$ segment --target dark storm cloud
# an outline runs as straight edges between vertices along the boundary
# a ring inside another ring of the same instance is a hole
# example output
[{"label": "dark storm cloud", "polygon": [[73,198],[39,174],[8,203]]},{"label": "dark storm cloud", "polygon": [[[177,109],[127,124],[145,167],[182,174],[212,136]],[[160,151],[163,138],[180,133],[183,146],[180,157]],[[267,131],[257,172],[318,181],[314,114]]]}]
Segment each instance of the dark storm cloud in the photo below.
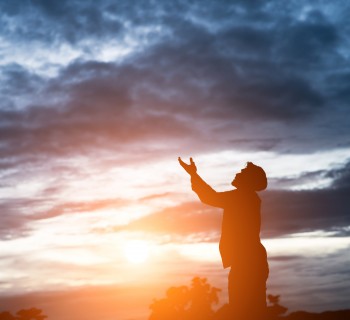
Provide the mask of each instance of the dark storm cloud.
[{"label": "dark storm cloud", "polygon": [[56,44],[63,41],[71,44],[75,44],[82,40],[97,38],[107,39],[112,35],[118,35],[123,28],[121,22],[106,15],[108,2],[104,2],[98,5],[90,1],[51,1],[33,0],[31,1],[21,1],[1,2],[0,7],[2,13],[0,17],[2,21],[2,29],[1,33],[20,41],[39,41],[43,43]]},{"label": "dark storm cloud", "polygon": [[340,58],[336,50],[339,39],[339,31],[334,24],[328,22],[326,17],[319,11],[315,10],[308,13],[307,20],[297,23],[294,21],[290,24],[287,37],[283,39],[281,37],[281,56],[285,61],[287,63],[291,63],[295,66],[306,65],[308,68],[319,65],[320,62],[325,62],[329,57],[329,55]]},{"label": "dark storm cloud", "polygon": [[350,223],[350,216],[348,196],[350,191],[349,188],[335,190],[331,189],[307,191],[276,191],[266,192],[262,197],[264,202],[263,207],[263,230],[262,235],[266,237],[279,236],[284,234],[316,230],[331,230],[336,227],[347,227]]},{"label": "dark storm cloud", "polygon": [[[178,92],[179,99],[183,107],[177,105],[178,112],[184,112],[184,106],[193,110],[203,119],[210,118],[223,121],[227,118],[249,121],[275,120],[280,121],[302,119],[318,110],[324,102],[322,95],[305,80],[302,75],[292,74],[276,65],[269,56],[259,57],[255,51],[251,52],[253,59],[237,56],[236,50],[229,55],[225,54],[226,49],[230,48],[230,35],[225,32],[213,34],[208,31],[190,23],[179,25],[176,34],[182,35],[189,31],[191,36],[184,37],[177,43],[160,44],[154,48],[146,62],[150,66],[154,65],[154,61],[162,61],[157,65],[158,77],[166,80],[164,90],[168,88],[175,88]],[[242,33],[239,29],[236,33]],[[251,53],[246,51],[247,56]]]},{"label": "dark storm cloud", "polygon": [[[7,146],[2,154],[26,153],[32,150],[37,154],[80,153],[94,148],[109,149],[112,140],[126,143],[141,142],[145,139],[173,139],[189,146],[194,136],[201,136],[202,148],[218,148],[208,142],[215,139],[221,146],[254,149],[265,148],[282,151],[286,142],[292,147],[304,143],[287,137],[295,134],[292,123],[299,126],[299,135],[320,135],[313,147],[329,146],[335,142],[328,132],[322,136],[324,126],[316,121],[321,115],[326,117],[334,98],[334,92],[326,84],[324,74],[333,73],[333,88],[343,79],[336,76],[342,60],[337,50],[343,34],[341,28],[316,8],[299,21],[292,5],[285,13],[277,11],[279,6],[273,2],[265,5],[259,2],[254,4],[209,2],[207,9],[196,3],[189,5],[182,1],[165,2],[154,6],[139,6],[135,3],[115,4],[106,1],[97,6],[91,2],[79,2],[27,1],[20,7],[3,3],[3,18],[43,20],[47,25],[44,31],[36,26],[11,29],[15,35],[20,35],[21,31],[42,32],[48,44],[59,38],[63,41],[76,42],[103,37],[112,40],[118,27],[110,25],[111,21],[126,21],[132,26],[157,26],[168,32],[159,32],[159,39],[152,45],[142,48],[121,63],[75,60],[68,66],[62,66],[59,75],[44,83],[42,78],[18,65],[3,67],[7,75],[3,80],[8,94],[3,94],[8,107],[18,104],[14,96],[40,92],[41,102],[27,100],[28,109],[1,114],[8,124],[0,123],[2,136]],[[260,142],[243,144],[235,141],[252,141],[263,134],[269,142],[267,146]],[[337,93],[338,105],[345,105],[349,98]],[[342,128],[348,116],[346,112],[337,128]],[[270,143],[276,132],[281,136],[277,141]],[[18,141],[20,145],[14,151],[10,148]],[[181,16],[177,13],[170,8],[182,9]],[[226,136],[237,136],[234,141]]]},{"label": "dark storm cloud", "polygon": [[334,180],[332,186],[336,189],[346,188],[350,188],[350,163],[347,163],[344,167],[336,169],[330,170],[326,175]]},{"label": "dark storm cloud", "polygon": [[[109,149],[135,142],[141,142],[158,138],[177,138],[179,132],[189,133],[193,130],[187,125],[168,115],[145,113],[136,106],[131,96],[134,88],[132,83],[140,73],[132,67],[121,69],[111,64],[90,62],[92,63],[77,63],[67,68],[62,74],[60,78],[49,81],[46,87],[46,96],[49,105],[41,106],[32,106],[24,110],[1,110],[0,130],[3,143],[1,150],[3,158],[35,154],[39,157],[66,156],[97,149]],[[63,102],[59,100],[54,105],[50,105],[50,96],[66,97]]]},{"label": "dark storm cloud", "polygon": [[27,94],[37,90],[43,86],[44,79],[31,72],[18,64],[10,64],[12,65],[2,66],[1,71],[0,80],[3,85],[1,86],[0,93],[3,97],[8,98],[12,96],[18,96]]}]

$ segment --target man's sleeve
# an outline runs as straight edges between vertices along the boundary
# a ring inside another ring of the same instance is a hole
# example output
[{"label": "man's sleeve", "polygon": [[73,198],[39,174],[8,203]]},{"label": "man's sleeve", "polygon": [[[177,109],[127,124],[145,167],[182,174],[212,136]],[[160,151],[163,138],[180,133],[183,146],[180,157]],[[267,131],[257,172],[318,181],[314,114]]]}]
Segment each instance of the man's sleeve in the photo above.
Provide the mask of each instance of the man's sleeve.
[{"label": "man's sleeve", "polygon": [[191,178],[192,190],[196,193],[201,201],[202,202],[211,206],[223,208],[225,205],[225,200],[227,192],[217,192],[204,181],[198,174],[195,174],[191,176]]}]

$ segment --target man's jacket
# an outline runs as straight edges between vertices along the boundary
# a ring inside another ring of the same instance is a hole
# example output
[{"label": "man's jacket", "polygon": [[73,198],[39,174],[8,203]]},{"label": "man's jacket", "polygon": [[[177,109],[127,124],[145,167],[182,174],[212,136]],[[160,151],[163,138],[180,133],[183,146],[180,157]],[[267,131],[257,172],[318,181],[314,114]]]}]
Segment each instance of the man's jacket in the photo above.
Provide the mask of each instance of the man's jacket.
[{"label": "man's jacket", "polygon": [[191,177],[192,189],[198,196],[203,203],[224,209],[222,224],[221,237],[219,246],[223,267],[237,266],[243,268],[249,265],[266,261],[266,251],[260,242],[260,228],[261,222],[260,213],[261,201],[256,192],[237,189],[224,192],[217,192],[206,183],[202,179],[197,173]]}]

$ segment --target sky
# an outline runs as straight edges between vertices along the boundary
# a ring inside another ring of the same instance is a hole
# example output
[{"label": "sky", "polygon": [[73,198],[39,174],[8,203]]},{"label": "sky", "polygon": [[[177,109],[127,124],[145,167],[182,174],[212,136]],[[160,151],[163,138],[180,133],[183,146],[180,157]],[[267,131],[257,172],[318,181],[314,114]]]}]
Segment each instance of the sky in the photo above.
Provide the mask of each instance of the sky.
[{"label": "sky", "polygon": [[167,287],[188,284],[195,275],[206,277],[211,284],[221,288],[220,305],[227,302],[226,282],[227,270],[222,269],[218,248],[222,211],[202,204],[191,190],[189,179],[177,162],[177,157],[194,158],[200,175],[217,191],[230,190],[233,176],[249,160],[265,168],[269,181],[269,188],[259,194],[262,200],[262,241],[268,251],[270,270],[267,292],[281,295],[281,304],[293,311],[302,309],[316,312],[349,308],[350,282],[349,262],[350,234],[350,117],[349,113],[350,91],[350,4],[346,1],[186,1],[182,0],[142,1],[13,0],[0,2],[0,222],[0,302],[13,311],[26,307],[39,306],[53,320],[107,319],[136,320],[147,319],[152,299],[163,297]]}]

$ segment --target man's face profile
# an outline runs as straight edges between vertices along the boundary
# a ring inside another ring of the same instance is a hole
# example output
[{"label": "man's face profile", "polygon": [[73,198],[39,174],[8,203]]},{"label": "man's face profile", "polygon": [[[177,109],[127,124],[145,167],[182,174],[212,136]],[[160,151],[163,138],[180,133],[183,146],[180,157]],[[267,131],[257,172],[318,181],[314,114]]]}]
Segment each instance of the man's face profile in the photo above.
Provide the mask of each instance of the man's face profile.
[{"label": "man's face profile", "polygon": [[237,188],[238,189],[247,185],[248,181],[248,168],[242,168],[240,172],[236,173],[236,174],[232,182],[231,181],[231,185]]}]

